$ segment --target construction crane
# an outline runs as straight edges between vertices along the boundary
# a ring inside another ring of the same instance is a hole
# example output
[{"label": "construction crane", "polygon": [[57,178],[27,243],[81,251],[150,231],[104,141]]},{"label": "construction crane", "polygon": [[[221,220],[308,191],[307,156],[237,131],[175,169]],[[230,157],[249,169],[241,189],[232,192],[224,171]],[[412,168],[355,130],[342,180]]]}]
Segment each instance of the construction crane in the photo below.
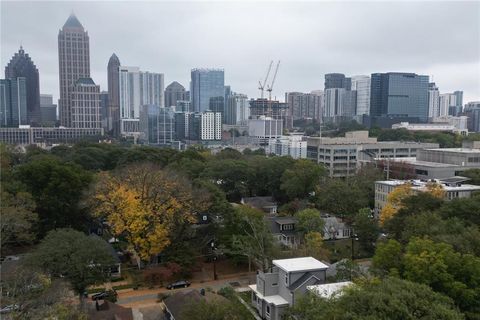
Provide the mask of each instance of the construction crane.
[{"label": "construction crane", "polygon": [[269,101],[271,101],[271,96],[273,89],[273,88],[276,78],[280,63],[280,59],[277,63],[273,78],[270,85],[267,85],[267,90],[269,93]]},{"label": "construction crane", "polygon": [[263,100],[264,92],[264,91],[266,84],[268,78],[273,64],[273,60],[272,60],[268,68],[265,78],[263,82],[263,85],[261,81],[259,81],[259,88],[258,88],[261,92],[261,97]]}]

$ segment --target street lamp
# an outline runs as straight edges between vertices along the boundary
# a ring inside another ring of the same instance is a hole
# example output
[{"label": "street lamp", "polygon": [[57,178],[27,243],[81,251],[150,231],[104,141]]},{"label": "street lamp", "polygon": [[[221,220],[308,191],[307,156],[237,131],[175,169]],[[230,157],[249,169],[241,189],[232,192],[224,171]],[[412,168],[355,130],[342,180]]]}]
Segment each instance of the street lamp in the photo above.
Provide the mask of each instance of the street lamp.
[{"label": "street lamp", "polygon": [[354,241],[358,241],[359,239],[357,234],[352,234],[351,239],[352,242],[351,247],[351,251],[352,263],[354,260]]}]

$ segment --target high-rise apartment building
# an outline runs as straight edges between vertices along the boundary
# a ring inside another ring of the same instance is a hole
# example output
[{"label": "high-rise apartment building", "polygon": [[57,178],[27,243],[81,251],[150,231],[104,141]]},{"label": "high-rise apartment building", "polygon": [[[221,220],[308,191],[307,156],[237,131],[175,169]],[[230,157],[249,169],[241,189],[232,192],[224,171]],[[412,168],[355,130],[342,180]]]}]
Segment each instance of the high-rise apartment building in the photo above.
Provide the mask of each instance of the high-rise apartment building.
[{"label": "high-rise apartment building", "polygon": [[400,120],[414,122],[426,122],[428,117],[428,84],[429,86],[428,76],[413,74],[415,73],[400,73],[393,72],[389,73],[374,73],[371,77],[371,86],[370,115],[377,120],[379,125],[382,119],[394,119],[397,123]]},{"label": "high-rise apartment building", "polygon": [[352,119],[355,115],[356,103],[356,91],[351,91],[344,88],[330,88],[325,90],[325,106],[323,116],[327,122],[338,122],[344,120],[348,120]]},{"label": "high-rise apartment building", "polygon": [[146,105],[155,105],[160,108],[164,108],[164,75],[160,73],[153,73],[140,71],[139,67],[127,67],[121,66],[119,70],[120,117],[121,121],[121,134],[126,135],[140,133],[139,120],[140,116],[141,106]]},{"label": "high-rise apartment building", "polygon": [[117,137],[120,132],[120,104],[119,81],[119,69],[121,65],[118,57],[113,53],[108,62],[107,70],[108,92],[108,100],[107,123],[107,129],[113,136]]},{"label": "high-rise apartment building", "polygon": [[439,98],[440,94],[438,88],[434,82],[430,83],[429,82],[428,97],[428,116],[430,119],[435,118],[440,116],[440,111]]},{"label": "high-rise apartment building", "polygon": [[28,125],[27,112],[27,95],[26,78],[21,77],[10,79],[0,79],[0,127],[17,127],[20,125]]},{"label": "high-rise apartment building", "polygon": [[71,102],[72,92],[78,79],[91,77],[90,76],[89,36],[82,25],[73,13],[67,20],[58,35],[59,71],[60,96],[59,103],[59,110],[60,122],[62,126],[68,127],[72,127],[72,106]]},{"label": "high-rise apartment building", "polygon": [[228,98],[224,115],[224,123],[231,125],[246,125],[250,114],[250,109],[247,95],[234,93],[232,95],[228,96]]},{"label": "high-rise apartment building", "polygon": [[318,120],[321,118],[321,114],[323,103],[323,92],[320,94],[316,93],[289,92],[285,94],[285,100],[288,105],[288,110],[290,117],[293,121],[297,120],[308,119]]},{"label": "high-rise apartment building", "polygon": [[446,93],[444,94],[440,94],[439,97],[439,116],[446,116],[450,115],[451,111],[452,110],[456,109],[456,100],[457,96],[455,94],[451,93]]},{"label": "high-rise apartment building", "polygon": [[211,110],[212,103],[216,106],[215,109],[224,109],[220,105],[224,100],[225,95],[224,70],[222,69],[193,69],[191,72],[191,85],[190,92],[193,110],[196,112],[202,112],[207,110]]},{"label": "high-rise apartment building", "polygon": [[5,68],[5,79],[14,79],[20,77],[26,78],[27,110],[27,123],[34,125],[38,125],[40,122],[40,100],[39,77],[39,72],[29,55],[25,53],[24,49],[20,46],[19,52],[15,53],[8,64]]},{"label": "high-rise apartment building", "polygon": [[165,88],[165,107],[177,106],[177,101],[183,101],[187,100],[186,97],[186,93],[185,89],[181,84],[176,81],[174,81]]},{"label": "high-rise apartment building", "polygon": [[52,127],[56,124],[57,118],[57,105],[53,103],[53,96],[49,94],[41,94],[40,97],[40,112],[41,116],[40,118],[40,122],[42,126],[52,126]]},{"label": "high-rise apartment building", "polygon": [[94,81],[90,78],[78,78],[71,92],[70,107],[71,105],[71,128],[102,128],[100,104],[100,87],[94,83]]},{"label": "high-rise apartment building", "polygon": [[364,75],[360,75],[351,77],[351,90],[356,92],[356,109],[355,113],[357,116],[368,115],[370,112],[370,87],[371,81],[370,76]]}]

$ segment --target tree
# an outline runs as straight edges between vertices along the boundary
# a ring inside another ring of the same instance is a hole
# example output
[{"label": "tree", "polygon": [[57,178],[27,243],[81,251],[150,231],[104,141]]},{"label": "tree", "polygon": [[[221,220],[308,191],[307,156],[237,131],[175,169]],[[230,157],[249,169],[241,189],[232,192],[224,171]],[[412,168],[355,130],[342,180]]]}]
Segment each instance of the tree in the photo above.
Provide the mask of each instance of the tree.
[{"label": "tree", "polygon": [[470,179],[469,183],[477,185],[480,185],[480,169],[470,169],[468,170],[464,171],[460,174]]},{"label": "tree", "polygon": [[183,234],[187,226],[196,221],[195,212],[203,210],[207,205],[203,200],[195,198],[194,191],[189,182],[183,178],[171,172],[162,170],[157,166],[149,164],[144,164],[126,167],[114,173],[103,173],[99,175],[97,184],[93,195],[92,208],[95,215],[106,219],[114,236],[125,236],[132,252],[136,255],[139,269],[142,261],[149,262],[152,256],[161,253],[170,243],[173,234]]},{"label": "tree", "polygon": [[31,243],[36,239],[36,234],[34,229],[38,220],[38,215],[34,212],[35,208],[35,204],[30,194],[25,192],[18,192],[16,195],[2,190],[0,205],[1,217],[0,222],[1,246],[3,250],[11,245],[26,244]]},{"label": "tree", "polygon": [[412,195],[413,191],[410,183],[405,183],[395,188],[388,194],[387,199],[386,205],[382,209],[380,215],[380,219],[379,219],[381,226],[388,220],[392,218],[402,207],[402,200]]},{"label": "tree", "polygon": [[441,216],[447,218],[452,217],[456,217],[461,219],[472,225],[480,226],[480,195],[474,195],[470,198],[460,198],[454,199],[445,203],[440,210]]},{"label": "tree", "polygon": [[227,251],[232,254],[239,255],[247,257],[249,265],[249,272],[251,269],[251,263],[257,261],[265,271],[269,266],[272,255],[272,250],[274,249],[273,238],[265,222],[263,212],[250,207],[241,205],[235,208],[233,217],[227,221],[226,234],[228,235],[227,246]]},{"label": "tree", "polygon": [[305,256],[311,256],[319,260],[327,260],[329,256],[329,251],[323,247],[323,235],[319,232],[312,231],[305,234],[304,241]]},{"label": "tree", "polygon": [[54,231],[50,231],[37,248],[27,258],[28,264],[38,268],[55,278],[62,278],[69,282],[75,293],[79,295],[81,301],[83,301],[83,295],[87,287],[91,285],[104,282],[109,276],[109,268],[115,262],[109,250],[108,245],[103,239],[95,236],[88,236],[81,232],[70,229],[59,229]]},{"label": "tree", "polygon": [[378,243],[372,262],[374,267],[384,273],[397,274],[402,270],[402,247],[400,243],[395,240],[391,239],[386,242]]},{"label": "tree", "polygon": [[357,214],[355,215],[353,225],[354,231],[358,236],[360,244],[365,248],[368,252],[373,253],[374,249],[374,245],[378,237],[379,233],[379,228],[377,222],[374,218],[370,209],[368,208],[364,208],[359,210]]},{"label": "tree", "polygon": [[324,210],[330,213],[344,217],[350,217],[360,210],[362,208],[368,207],[369,203],[368,190],[362,187],[360,184],[352,183],[338,179],[327,179],[325,183],[320,186],[316,191],[316,200],[315,198],[316,205],[319,209]]},{"label": "tree", "polygon": [[323,228],[325,224],[324,220],[322,219],[321,214],[318,210],[314,209],[305,209],[298,212],[295,216],[298,221],[297,226],[298,226],[297,230],[306,233],[312,232],[323,233]]},{"label": "tree", "polygon": [[32,196],[36,204],[36,211],[39,216],[39,229],[41,235],[52,229],[66,227],[82,228],[86,216],[79,206],[79,202],[92,179],[92,175],[77,165],[66,163],[62,163],[58,158],[51,156],[41,155],[28,162],[17,167],[17,178],[25,185],[26,189]]},{"label": "tree", "polygon": [[289,199],[308,197],[311,193],[315,191],[315,187],[319,184],[319,179],[325,173],[325,169],[321,166],[309,160],[301,159],[295,162],[292,168],[286,170],[283,174],[281,180],[281,189],[285,192]]},{"label": "tree", "polygon": [[382,280],[374,279],[360,283],[344,290],[342,295],[327,299],[321,298],[310,293],[300,298],[295,304],[289,319],[318,320],[371,320],[378,319],[401,320],[428,319],[459,320],[464,319],[463,315],[457,310],[450,299],[431,290],[428,286],[394,278],[387,278]]},{"label": "tree", "polygon": [[180,319],[197,320],[243,320],[252,318],[252,316],[246,308],[238,302],[226,300],[221,297],[217,297],[213,296],[208,302],[205,299],[198,302],[193,302],[185,306],[184,311],[180,314]]}]

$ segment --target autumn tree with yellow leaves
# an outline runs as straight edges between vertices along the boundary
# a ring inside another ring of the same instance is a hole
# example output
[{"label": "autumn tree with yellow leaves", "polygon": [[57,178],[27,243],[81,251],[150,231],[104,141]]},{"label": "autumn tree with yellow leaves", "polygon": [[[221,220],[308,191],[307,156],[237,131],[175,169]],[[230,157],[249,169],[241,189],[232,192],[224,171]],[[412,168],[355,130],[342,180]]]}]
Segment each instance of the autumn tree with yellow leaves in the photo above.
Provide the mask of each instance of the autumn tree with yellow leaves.
[{"label": "autumn tree with yellow leaves", "polygon": [[113,235],[125,237],[131,250],[137,258],[138,266],[141,267],[141,261],[148,262],[152,256],[158,254],[168,246],[174,233],[184,229],[184,226],[194,223],[196,219],[195,213],[204,209],[207,205],[208,199],[192,188],[188,180],[170,171],[160,169],[159,167],[151,164],[129,166],[114,172],[100,172],[94,191],[92,207],[94,215],[106,219]]},{"label": "autumn tree with yellow leaves", "polygon": [[[387,199],[386,205],[382,209],[380,213],[380,224],[382,225],[388,220],[392,218],[403,206],[403,200],[415,194],[411,184],[412,183],[405,183],[395,188],[388,194]],[[445,191],[441,185],[435,182],[428,182],[425,187],[423,191],[428,193],[434,197],[439,199],[443,199],[445,195]]]}]

